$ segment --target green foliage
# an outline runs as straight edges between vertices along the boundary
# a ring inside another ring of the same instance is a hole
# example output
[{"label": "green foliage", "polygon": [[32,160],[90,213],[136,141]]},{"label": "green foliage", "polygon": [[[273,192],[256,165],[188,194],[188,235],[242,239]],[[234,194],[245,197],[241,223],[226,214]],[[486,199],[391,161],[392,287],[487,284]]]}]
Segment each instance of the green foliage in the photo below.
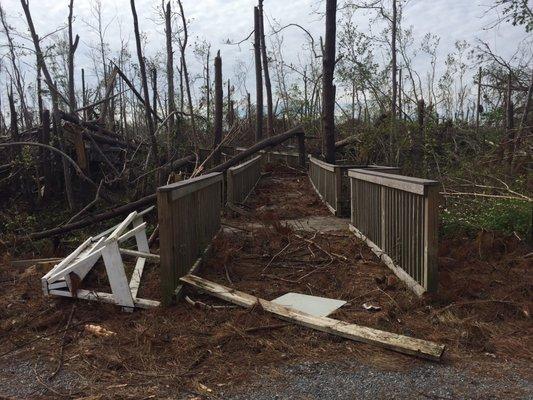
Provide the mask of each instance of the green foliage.
[{"label": "green foliage", "polygon": [[496,0],[496,6],[501,6],[503,9],[503,13],[505,17],[506,21],[510,22],[514,25],[524,25],[527,33],[533,31],[533,14],[528,4],[528,0]]},{"label": "green foliage", "polygon": [[459,198],[448,202],[448,205],[441,210],[442,222],[442,233],[446,236],[459,233],[474,234],[480,230],[495,231],[511,234],[515,233],[522,238],[525,238],[531,228],[531,216],[532,208],[530,202],[511,199],[488,198],[481,200],[472,200],[463,198]]}]

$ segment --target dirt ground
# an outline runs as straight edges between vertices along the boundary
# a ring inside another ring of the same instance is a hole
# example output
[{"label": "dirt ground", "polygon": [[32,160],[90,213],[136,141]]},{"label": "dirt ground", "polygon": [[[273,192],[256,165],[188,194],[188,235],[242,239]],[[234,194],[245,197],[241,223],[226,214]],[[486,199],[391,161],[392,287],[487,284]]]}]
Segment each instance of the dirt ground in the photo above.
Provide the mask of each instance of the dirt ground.
[{"label": "dirt ground", "polygon": [[[389,387],[410,398],[532,398],[533,394],[530,366],[532,359],[531,291],[532,285],[531,250],[515,238],[506,238],[483,232],[475,241],[465,238],[442,241],[439,260],[439,294],[418,298],[405,288],[377,258],[346,229],[325,232],[283,221],[329,215],[304,176],[293,169],[272,168],[237,217],[226,216],[224,233],[215,241],[213,253],[198,275],[270,300],[291,291],[346,300],[347,304],[333,314],[333,318],[446,344],[447,348],[443,361],[437,364],[303,328],[276,319],[261,310],[245,310],[187,289],[187,298],[172,307],[123,313],[117,306],[41,296],[40,280],[45,268],[11,269],[4,265],[0,270],[0,398],[85,398],[89,399],[208,398],[386,398]],[[139,296],[158,300],[158,277],[155,265],[146,269]],[[101,271],[90,278],[88,285],[102,288],[106,284]],[[91,323],[112,332],[106,336],[96,336],[85,327]],[[361,307],[364,302],[380,307],[380,311],[370,312]],[[438,392],[438,383],[452,385],[448,391]],[[361,386],[368,379],[372,386]]]}]

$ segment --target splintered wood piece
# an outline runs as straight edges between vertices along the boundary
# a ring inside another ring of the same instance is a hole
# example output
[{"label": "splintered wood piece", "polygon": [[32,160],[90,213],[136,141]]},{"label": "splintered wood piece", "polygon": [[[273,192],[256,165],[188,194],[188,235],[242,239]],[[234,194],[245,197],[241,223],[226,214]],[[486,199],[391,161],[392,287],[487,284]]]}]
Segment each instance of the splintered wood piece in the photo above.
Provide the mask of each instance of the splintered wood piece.
[{"label": "splintered wood piece", "polygon": [[187,275],[179,279],[183,282],[223,300],[248,308],[258,304],[265,310],[282,319],[287,320],[306,327],[346,338],[352,340],[377,345],[394,351],[439,362],[445,349],[444,345],[420,339],[413,338],[358,325],[326,317],[316,317],[274,303],[254,296],[204,279],[193,275]]}]

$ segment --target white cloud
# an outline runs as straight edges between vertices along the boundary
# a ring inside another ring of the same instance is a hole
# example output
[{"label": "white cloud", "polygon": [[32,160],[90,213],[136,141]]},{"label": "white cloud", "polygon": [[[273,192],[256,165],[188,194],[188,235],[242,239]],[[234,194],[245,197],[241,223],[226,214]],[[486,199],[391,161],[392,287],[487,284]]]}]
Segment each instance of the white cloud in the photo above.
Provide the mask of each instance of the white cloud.
[{"label": "white cloud", "polygon": [[[491,20],[491,16],[481,18],[487,6],[471,0],[411,0],[404,9],[404,28],[413,24],[415,37],[418,42],[428,31],[441,36],[439,57],[442,62],[447,53],[451,51],[456,40],[463,39],[473,42],[477,37],[487,41],[504,57],[508,57],[515,51],[516,45],[525,35],[523,28],[506,25],[498,29],[488,30],[484,29]],[[189,59],[191,75],[201,72],[201,66],[193,56],[192,45],[197,37],[211,41],[213,55],[219,48],[222,54],[225,78],[232,78],[238,61],[252,64],[251,42],[243,43],[240,47],[224,44],[226,39],[237,41],[247,36],[253,28],[253,6],[257,3],[247,0],[183,0],[186,16],[191,20]],[[324,2],[313,0],[265,0],[265,11],[270,21],[276,20],[282,25],[295,22],[305,27],[317,38],[324,33],[323,20],[312,10],[324,8]],[[113,20],[105,37],[114,52],[120,47],[120,23],[122,27],[122,33],[128,41],[134,55],[134,47],[132,20],[129,0],[102,0],[104,23]],[[30,0],[30,6],[37,31],[41,36],[65,23],[68,13],[68,0]],[[162,26],[157,26],[155,9],[161,6],[161,0],[137,0],[136,5],[141,29],[148,37],[147,56],[153,56],[159,52],[164,52],[165,43]],[[80,35],[82,43],[77,54],[77,68],[92,68],[92,64],[88,58],[87,44],[96,43],[97,37],[82,21],[93,20],[90,0],[74,0],[76,20],[74,30]],[[305,35],[297,29],[289,29],[284,32],[284,55],[288,62],[296,62],[306,40]],[[19,0],[1,0],[2,5],[10,17],[10,23],[20,31],[26,31],[26,25]],[[369,15],[358,12],[357,19],[360,28],[368,30]],[[421,58],[416,65],[422,77],[428,60]],[[253,89],[253,68],[248,75],[248,88]],[[173,7],[177,10],[177,3],[173,1]]]}]

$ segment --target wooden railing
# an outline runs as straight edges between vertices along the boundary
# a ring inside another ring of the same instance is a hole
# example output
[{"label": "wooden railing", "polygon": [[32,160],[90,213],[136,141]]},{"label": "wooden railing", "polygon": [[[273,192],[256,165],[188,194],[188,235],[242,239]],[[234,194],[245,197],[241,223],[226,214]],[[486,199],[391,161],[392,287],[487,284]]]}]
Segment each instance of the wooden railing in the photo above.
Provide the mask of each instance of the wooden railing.
[{"label": "wooden railing", "polygon": [[399,168],[375,165],[358,165],[330,164],[309,155],[309,169],[308,173],[311,184],[319,196],[331,212],[337,216],[349,216],[350,210],[350,194],[348,172],[349,169],[357,168],[362,169],[370,169],[374,171],[381,171],[389,173],[399,173]]},{"label": "wooden railing", "polygon": [[179,278],[194,270],[199,263],[199,258],[208,247],[220,228],[220,216],[223,180],[223,173],[213,173],[158,188],[157,195],[160,249],[160,272],[162,300],[164,304],[169,304],[180,284]]},{"label": "wooden railing", "polygon": [[438,205],[439,182],[361,169],[353,169],[348,172],[351,184],[351,221],[350,230],[369,245],[375,254],[411,289],[419,295],[427,291],[434,292],[437,288]]},{"label": "wooden railing", "polygon": [[280,164],[289,166],[295,168],[299,166],[300,161],[300,157],[299,153],[294,152],[280,151],[272,151],[267,151],[265,158],[265,162],[275,164]]},{"label": "wooden railing", "polygon": [[[220,147],[220,158],[221,162],[225,162],[231,158],[237,153],[235,147],[224,145]],[[213,149],[209,148],[199,148],[198,151],[199,159],[199,163],[201,163],[212,153]],[[207,163],[206,168],[213,167],[213,158]]]},{"label": "wooden railing", "polygon": [[261,161],[264,156],[260,155],[239,165],[232,167],[227,170],[226,180],[227,184],[227,204],[244,203],[249,195],[252,191],[259,180],[261,175]]},{"label": "wooden railing", "polygon": [[[301,162],[300,157],[300,153],[296,152],[283,151],[271,150],[262,150],[258,152],[264,156],[262,160],[263,163],[268,163],[286,165],[295,168],[299,167]],[[236,147],[235,149],[236,153],[246,150],[246,148],[242,147]]]}]

